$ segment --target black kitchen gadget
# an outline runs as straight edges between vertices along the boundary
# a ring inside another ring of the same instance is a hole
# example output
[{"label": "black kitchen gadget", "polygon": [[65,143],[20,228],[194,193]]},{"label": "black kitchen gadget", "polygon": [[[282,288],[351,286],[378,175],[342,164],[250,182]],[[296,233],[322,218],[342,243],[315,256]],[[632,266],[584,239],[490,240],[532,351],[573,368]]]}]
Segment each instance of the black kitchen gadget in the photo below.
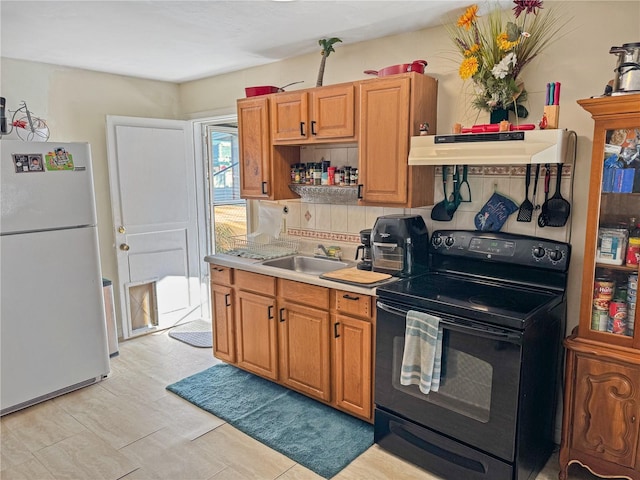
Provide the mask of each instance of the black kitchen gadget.
[{"label": "black kitchen gadget", "polygon": [[418,215],[409,215],[399,214],[378,217],[371,232],[372,254],[372,271],[386,273],[400,277],[404,277],[416,274],[425,269],[427,265],[428,237],[428,232],[423,218]]}]

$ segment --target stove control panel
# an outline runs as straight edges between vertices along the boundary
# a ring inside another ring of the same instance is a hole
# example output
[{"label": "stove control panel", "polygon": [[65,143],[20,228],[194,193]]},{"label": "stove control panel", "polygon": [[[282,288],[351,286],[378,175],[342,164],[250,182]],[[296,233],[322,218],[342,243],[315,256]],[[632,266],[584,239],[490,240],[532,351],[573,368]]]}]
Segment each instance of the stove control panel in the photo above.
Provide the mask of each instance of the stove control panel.
[{"label": "stove control panel", "polygon": [[433,233],[430,244],[430,251],[432,255],[454,256],[489,260],[495,262],[515,264],[525,266],[539,267],[554,270],[567,271],[570,258],[570,244],[536,237],[498,232],[489,232],[458,230],[440,230]]}]

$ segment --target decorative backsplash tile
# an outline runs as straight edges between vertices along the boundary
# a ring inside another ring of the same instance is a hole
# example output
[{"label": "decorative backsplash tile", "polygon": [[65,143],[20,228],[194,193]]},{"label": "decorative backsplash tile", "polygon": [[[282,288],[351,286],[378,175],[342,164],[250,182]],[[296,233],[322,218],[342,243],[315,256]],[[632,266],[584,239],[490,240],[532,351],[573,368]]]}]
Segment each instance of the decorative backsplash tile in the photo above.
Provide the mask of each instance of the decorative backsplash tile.
[{"label": "decorative backsplash tile", "polygon": [[[526,165],[468,166],[468,180],[470,195],[466,189],[462,191],[463,200],[450,222],[435,221],[430,218],[432,206],[410,209],[333,204],[307,203],[295,200],[277,202],[289,206],[289,212],[286,219],[287,232],[292,235],[315,241],[359,243],[359,232],[364,229],[372,228],[378,216],[390,214],[418,214],[423,216],[429,232],[441,229],[475,229],[474,219],[495,190],[510,198],[518,205],[524,200]],[[564,227],[539,227],[537,221],[544,199],[544,184],[545,166],[541,165],[536,196],[533,198],[535,165],[531,166],[531,182],[528,198],[537,206],[531,222],[517,222],[517,212],[511,215],[503,226],[502,231],[529,235],[563,241],[570,240],[570,219]],[[357,166],[358,145],[346,145],[306,146],[301,148],[301,162],[316,162],[324,158],[336,166],[348,165]],[[564,198],[571,201],[574,165],[564,163],[562,171],[561,193]],[[435,205],[443,199],[442,166],[435,168]],[[556,165],[552,165],[548,196],[555,194]],[[450,167],[447,182],[447,194],[452,195],[452,171]]]}]

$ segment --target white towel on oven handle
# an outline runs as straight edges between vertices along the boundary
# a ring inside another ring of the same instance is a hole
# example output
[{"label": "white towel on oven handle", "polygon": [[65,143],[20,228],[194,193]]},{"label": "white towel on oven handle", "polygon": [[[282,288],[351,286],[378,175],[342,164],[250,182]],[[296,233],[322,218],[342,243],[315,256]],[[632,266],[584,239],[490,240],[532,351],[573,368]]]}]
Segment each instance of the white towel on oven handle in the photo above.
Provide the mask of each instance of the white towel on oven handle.
[{"label": "white towel on oven handle", "polygon": [[410,310],[406,316],[405,341],[400,380],[401,385],[417,385],[422,393],[427,394],[432,391],[437,393],[440,383],[442,352],[442,338],[443,334],[439,318],[426,313]]}]

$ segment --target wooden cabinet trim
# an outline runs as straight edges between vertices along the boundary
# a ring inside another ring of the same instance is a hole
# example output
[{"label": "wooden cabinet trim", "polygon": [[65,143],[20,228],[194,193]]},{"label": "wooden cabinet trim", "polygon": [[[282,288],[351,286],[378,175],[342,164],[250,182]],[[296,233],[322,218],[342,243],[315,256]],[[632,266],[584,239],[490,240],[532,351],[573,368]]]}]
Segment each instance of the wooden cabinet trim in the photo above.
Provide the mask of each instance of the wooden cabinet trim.
[{"label": "wooden cabinet trim", "polygon": [[278,278],[278,295],[286,301],[302,304],[326,310],[329,310],[329,289],[325,287],[313,285],[301,282]]},{"label": "wooden cabinet trim", "polygon": [[223,285],[233,285],[233,269],[231,268],[214,264],[210,264],[210,282]]},{"label": "wooden cabinet trim", "polygon": [[235,275],[235,284],[238,289],[262,294],[272,296],[276,296],[276,278],[268,275],[260,274],[243,270],[236,270]]}]

